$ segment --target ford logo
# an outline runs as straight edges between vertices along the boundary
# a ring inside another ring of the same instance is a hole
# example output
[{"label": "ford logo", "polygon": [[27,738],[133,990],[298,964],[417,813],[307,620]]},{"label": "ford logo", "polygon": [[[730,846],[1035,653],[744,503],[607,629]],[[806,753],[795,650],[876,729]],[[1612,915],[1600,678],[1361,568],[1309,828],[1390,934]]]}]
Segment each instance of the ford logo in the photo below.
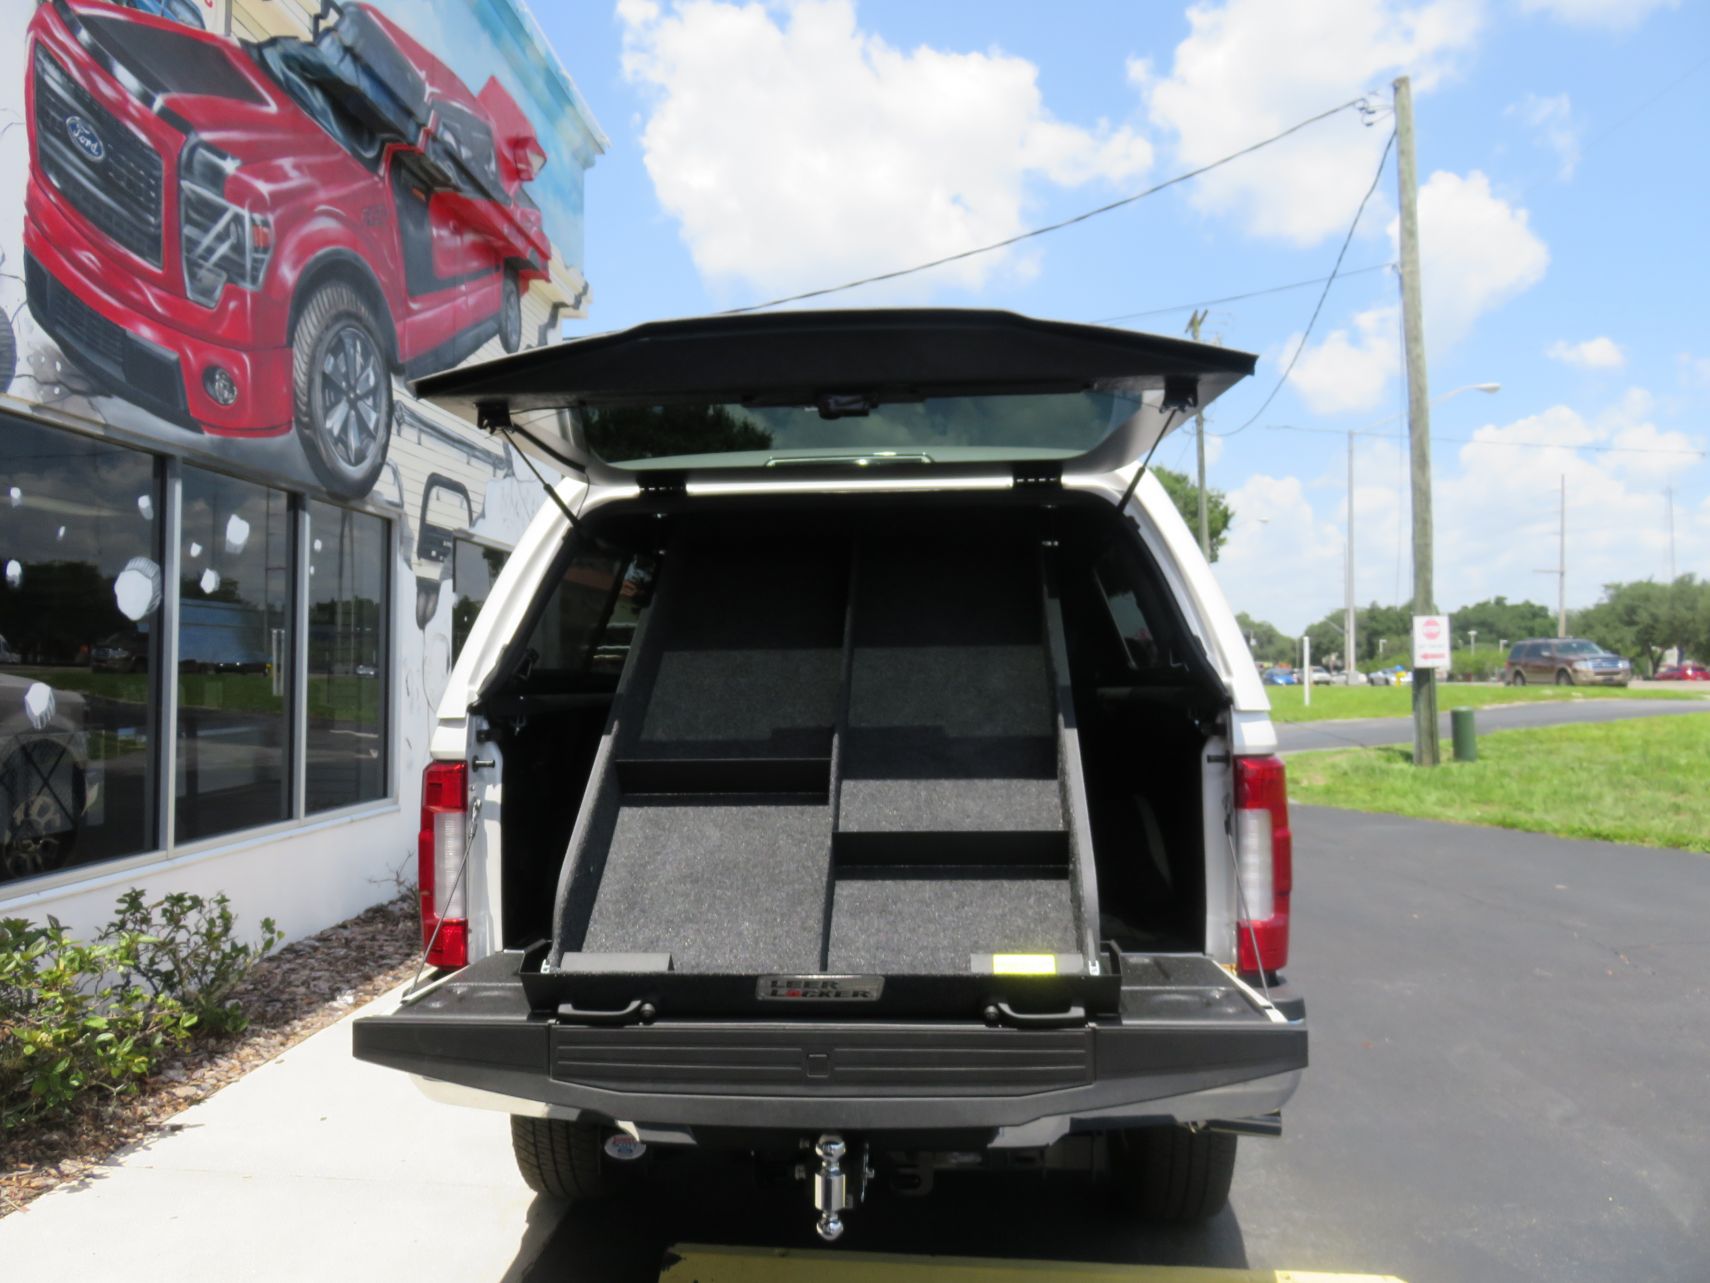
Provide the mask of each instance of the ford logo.
[{"label": "ford logo", "polygon": [[98,162],[105,157],[105,146],[99,135],[91,125],[78,115],[71,115],[66,117],[64,122],[66,130],[72,141],[90,160]]}]

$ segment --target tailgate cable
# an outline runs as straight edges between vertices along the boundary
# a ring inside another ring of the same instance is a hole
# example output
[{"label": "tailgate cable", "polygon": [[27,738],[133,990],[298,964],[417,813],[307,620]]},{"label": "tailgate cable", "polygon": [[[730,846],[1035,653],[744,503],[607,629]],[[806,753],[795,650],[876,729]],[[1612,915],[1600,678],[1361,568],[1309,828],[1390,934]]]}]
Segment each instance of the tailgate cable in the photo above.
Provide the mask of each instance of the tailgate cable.
[{"label": "tailgate cable", "polygon": [[[456,874],[445,896],[446,902],[450,902],[463,881],[478,828],[476,823],[482,808],[483,795],[477,794],[471,802],[468,814],[465,846]],[[424,946],[420,962],[410,984],[399,1000],[406,1001],[414,995],[420,987],[421,976],[442,929],[445,919],[445,915],[438,915],[434,930]]]}]

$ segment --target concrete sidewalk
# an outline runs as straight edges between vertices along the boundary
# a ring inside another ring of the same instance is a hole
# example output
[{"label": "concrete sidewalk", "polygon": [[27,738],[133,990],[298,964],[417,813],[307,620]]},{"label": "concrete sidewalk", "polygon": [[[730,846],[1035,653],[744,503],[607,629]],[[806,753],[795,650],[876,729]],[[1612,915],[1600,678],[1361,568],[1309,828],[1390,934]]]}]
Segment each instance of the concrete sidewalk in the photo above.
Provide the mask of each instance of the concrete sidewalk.
[{"label": "concrete sidewalk", "polygon": [[505,1115],[439,1106],[421,1095],[405,1076],[352,1059],[350,1022],[358,1015],[396,1007],[394,990],[172,1119],[173,1131],[119,1158],[85,1183],[57,1190],[0,1220],[0,1261],[7,1278],[254,1281],[438,1278],[498,1280],[520,1273],[537,1255],[563,1209],[532,1194],[516,1174]]}]

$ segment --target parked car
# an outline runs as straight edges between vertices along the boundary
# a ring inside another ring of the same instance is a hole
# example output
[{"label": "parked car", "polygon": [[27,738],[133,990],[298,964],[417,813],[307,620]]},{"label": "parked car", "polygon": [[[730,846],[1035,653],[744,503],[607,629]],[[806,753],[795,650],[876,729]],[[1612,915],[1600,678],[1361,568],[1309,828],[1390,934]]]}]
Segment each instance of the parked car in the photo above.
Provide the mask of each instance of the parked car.
[{"label": "parked car", "polygon": [[1606,685],[1627,686],[1632,678],[1631,663],[1626,659],[1607,651],[1595,642],[1582,639],[1559,638],[1524,640],[1516,643],[1511,650],[1505,668],[1505,681],[1514,687],[1533,683],[1553,683],[1557,685]]},{"label": "parked car", "polygon": [[1680,681],[1687,682],[1710,681],[1710,667],[1693,661],[1685,661],[1679,664],[1666,666],[1655,672],[1653,680],[1664,681]]},{"label": "parked car", "polygon": [[1326,667],[1314,665],[1311,670],[1311,680],[1313,684],[1320,685],[1330,684],[1336,680]]},{"label": "parked car", "polygon": [[149,637],[140,630],[131,629],[109,635],[93,646],[90,652],[91,670],[130,673],[148,671]]},{"label": "parked car", "polygon": [[1274,686],[1291,686],[1299,684],[1297,676],[1292,670],[1273,668],[1266,671],[1263,675],[1264,684]]},{"label": "parked car", "polygon": [[571,1200],[642,1182],[656,1150],[725,1148],[802,1187],[823,1238],[834,1239],[870,1184],[925,1193],[938,1170],[1074,1167],[1110,1185],[1137,1216],[1203,1219],[1225,1204],[1239,1134],[1272,1133],[1306,1061],[1305,1009],[1286,987],[1292,840],[1268,702],[1234,615],[1160,482],[1134,467],[1175,424],[1251,370],[1253,358],[1209,345],[989,312],[875,310],[692,318],[549,347],[418,382],[417,393],[501,431],[523,409],[579,402],[561,425],[512,443],[568,468],[487,599],[448,680],[423,784],[419,871],[425,957],[440,979],[354,1027],[357,1056],[413,1074],[432,1097],[507,1112],[519,1171],[535,1190]]},{"label": "parked car", "polygon": [[166,418],[216,435],[266,436],[295,431],[317,479],[339,496],[365,495],[383,470],[391,424],[392,378],[453,366],[496,334],[508,352],[521,345],[521,292],[547,274],[550,246],[525,187],[546,160],[517,103],[492,79],[475,95],[447,67],[379,11],[365,5],[323,4],[315,38],[240,42],[173,19],[179,5],[116,7],[98,0],[56,0],[38,5],[29,28],[26,96],[30,151],[24,229],[26,294],[32,315],[77,367],[111,392]]},{"label": "parked car", "polygon": [[1387,668],[1374,670],[1368,676],[1369,685],[1388,685],[1411,684],[1413,680],[1412,671],[1403,665],[1398,664]]}]

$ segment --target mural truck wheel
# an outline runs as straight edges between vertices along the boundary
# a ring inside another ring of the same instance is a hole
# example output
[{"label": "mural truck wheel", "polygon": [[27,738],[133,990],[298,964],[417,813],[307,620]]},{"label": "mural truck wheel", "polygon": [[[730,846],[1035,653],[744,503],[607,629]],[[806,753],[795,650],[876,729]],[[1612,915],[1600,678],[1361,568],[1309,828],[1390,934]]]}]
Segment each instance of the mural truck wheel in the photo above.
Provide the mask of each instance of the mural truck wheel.
[{"label": "mural truck wheel", "polygon": [[0,766],[0,871],[10,878],[29,876],[62,868],[71,859],[86,798],[84,770],[52,738],[22,743]]},{"label": "mural truck wheel", "polygon": [[514,353],[520,349],[522,338],[521,291],[515,272],[507,269],[503,277],[499,320],[501,345],[506,353]]},{"label": "mural truck wheel", "polygon": [[14,331],[9,314],[0,308],[0,392],[8,391],[15,375],[17,351]]},{"label": "mural truck wheel", "polygon": [[381,330],[362,297],[347,285],[336,281],[317,287],[301,310],[293,340],[294,427],[316,477],[333,494],[350,499],[368,494],[384,468],[392,417],[391,377]]}]

